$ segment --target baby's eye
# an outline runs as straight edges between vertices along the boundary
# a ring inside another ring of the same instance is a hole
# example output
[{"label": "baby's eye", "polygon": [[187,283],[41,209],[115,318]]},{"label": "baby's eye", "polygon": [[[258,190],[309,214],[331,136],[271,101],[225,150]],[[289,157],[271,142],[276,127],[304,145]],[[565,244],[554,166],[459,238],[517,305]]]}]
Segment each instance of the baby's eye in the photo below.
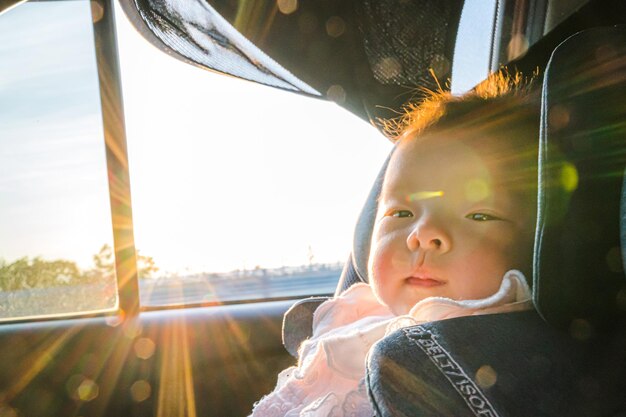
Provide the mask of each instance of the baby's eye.
[{"label": "baby's eye", "polygon": [[483,222],[484,221],[503,220],[500,218],[489,214],[483,213],[471,213],[466,216],[466,218],[471,220]]},{"label": "baby's eye", "polygon": [[387,215],[391,217],[402,218],[408,218],[413,217],[413,213],[411,211],[407,210],[391,210]]}]

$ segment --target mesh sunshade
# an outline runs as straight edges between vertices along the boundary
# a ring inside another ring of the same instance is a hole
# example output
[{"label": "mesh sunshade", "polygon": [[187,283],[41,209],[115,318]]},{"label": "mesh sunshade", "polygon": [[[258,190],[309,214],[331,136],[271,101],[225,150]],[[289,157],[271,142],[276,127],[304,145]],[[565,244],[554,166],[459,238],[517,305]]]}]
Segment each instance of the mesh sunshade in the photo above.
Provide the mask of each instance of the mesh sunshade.
[{"label": "mesh sunshade", "polygon": [[434,80],[429,72],[431,67],[439,79],[448,75],[450,68],[450,60],[443,53],[448,45],[453,43],[456,30],[449,31],[450,22],[459,11],[458,5],[454,5],[449,2],[417,2],[390,0],[368,0],[356,5],[359,12],[359,26],[363,36],[363,43],[370,67],[375,79],[382,84],[421,86],[431,86]]},{"label": "mesh sunshade", "polygon": [[[120,0],[125,11],[144,36],[161,49],[169,53],[175,53],[177,57],[202,67],[271,86],[313,95],[320,95],[315,90],[298,79],[257,48],[216,12],[214,8],[202,0]],[[138,26],[139,22],[145,24],[151,33],[146,32],[143,26]]]},{"label": "mesh sunshade", "polygon": [[[372,119],[392,115],[406,100],[420,93],[421,87],[436,88],[434,75],[444,82],[449,76],[457,25],[463,2],[459,0],[307,0],[279,2],[272,0],[245,1],[225,0],[120,0],[125,11],[137,29],[153,44],[173,56],[196,65],[267,85],[307,95],[329,98],[362,117]],[[289,14],[278,7],[279,3],[297,5]]]}]

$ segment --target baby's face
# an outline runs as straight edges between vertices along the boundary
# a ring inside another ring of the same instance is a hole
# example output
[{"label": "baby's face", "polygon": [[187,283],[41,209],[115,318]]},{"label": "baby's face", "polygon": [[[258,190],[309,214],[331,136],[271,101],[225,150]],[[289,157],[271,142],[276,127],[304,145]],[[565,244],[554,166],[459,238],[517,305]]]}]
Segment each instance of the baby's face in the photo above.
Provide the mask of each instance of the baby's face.
[{"label": "baby's face", "polygon": [[397,315],[405,314],[419,301],[430,296],[441,296],[457,300],[485,298],[498,290],[504,273],[510,269],[526,269],[531,259],[535,217],[534,201],[512,187],[506,180],[510,162],[495,150],[482,158],[460,140],[438,138],[432,134],[419,139],[400,144],[390,162],[382,189],[370,253],[369,272],[371,285],[379,299]]}]

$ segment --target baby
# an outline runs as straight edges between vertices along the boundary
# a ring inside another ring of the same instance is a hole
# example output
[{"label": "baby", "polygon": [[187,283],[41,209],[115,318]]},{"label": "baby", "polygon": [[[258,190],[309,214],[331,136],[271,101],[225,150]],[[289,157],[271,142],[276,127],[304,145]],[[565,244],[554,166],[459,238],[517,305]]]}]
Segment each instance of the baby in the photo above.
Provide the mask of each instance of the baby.
[{"label": "baby", "polygon": [[524,275],[530,273],[535,226],[537,181],[537,153],[539,114],[528,85],[520,76],[497,73],[464,96],[456,97],[444,92],[433,93],[419,105],[409,106],[403,118],[386,126],[395,133],[397,143],[385,175],[379,200],[369,259],[369,284],[356,284],[339,296],[322,304],[314,313],[313,336],[300,347],[298,365],[280,373],[276,389],[256,404],[252,416],[372,416],[374,412],[369,403],[364,382],[366,354],[373,344],[396,329],[425,322],[463,316],[518,311],[531,308],[530,291]]}]

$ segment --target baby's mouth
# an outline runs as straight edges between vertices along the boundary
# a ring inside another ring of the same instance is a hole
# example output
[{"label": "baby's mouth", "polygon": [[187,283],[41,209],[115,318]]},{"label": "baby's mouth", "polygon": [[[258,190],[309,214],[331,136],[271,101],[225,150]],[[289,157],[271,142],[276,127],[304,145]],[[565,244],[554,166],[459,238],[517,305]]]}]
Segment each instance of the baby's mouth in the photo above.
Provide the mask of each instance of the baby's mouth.
[{"label": "baby's mouth", "polygon": [[406,279],[407,284],[420,287],[435,287],[444,285],[446,282],[429,276],[414,275],[416,276],[411,276]]}]

